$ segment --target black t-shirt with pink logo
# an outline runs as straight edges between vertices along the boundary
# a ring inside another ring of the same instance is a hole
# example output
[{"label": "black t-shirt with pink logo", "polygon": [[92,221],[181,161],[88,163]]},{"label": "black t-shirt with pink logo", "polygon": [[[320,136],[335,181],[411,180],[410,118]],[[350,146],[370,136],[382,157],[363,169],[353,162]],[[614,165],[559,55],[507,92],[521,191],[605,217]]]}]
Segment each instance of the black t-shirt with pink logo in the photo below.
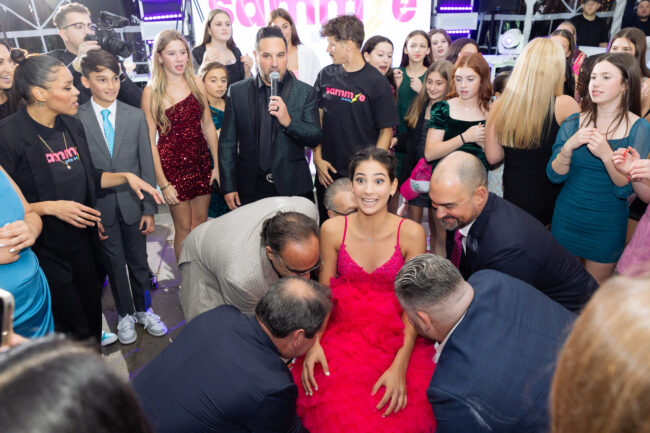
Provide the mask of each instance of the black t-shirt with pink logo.
[{"label": "black t-shirt with pink logo", "polygon": [[68,200],[86,204],[87,196],[87,188],[85,171],[84,167],[79,158],[76,147],[69,134],[67,133],[61,121],[57,118],[55,122],[54,128],[47,127],[33,120],[37,134],[41,137],[38,140],[43,156],[46,160],[51,171],[57,193],[60,200]]},{"label": "black t-shirt with pink logo", "polygon": [[369,146],[375,146],[381,129],[395,126],[398,122],[398,114],[390,85],[384,76],[373,66],[366,64],[361,70],[353,72],[346,72],[341,65],[328,65],[320,71],[314,86],[318,96],[318,103],[323,112],[323,126],[322,153],[323,159],[331,163],[341,177],[347,175],[349,160],[352,154]]}]

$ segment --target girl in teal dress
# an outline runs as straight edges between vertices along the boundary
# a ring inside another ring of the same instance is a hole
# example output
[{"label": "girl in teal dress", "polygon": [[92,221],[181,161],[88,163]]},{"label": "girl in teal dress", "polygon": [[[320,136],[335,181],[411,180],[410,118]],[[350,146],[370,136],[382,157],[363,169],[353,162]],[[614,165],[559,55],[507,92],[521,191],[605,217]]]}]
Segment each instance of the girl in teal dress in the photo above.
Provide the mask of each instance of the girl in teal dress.
[{"label": "girl in teal dress", "polygon": [[[199,74],[205,86],[210,111],[216,129],[218,134],[220,133],[225,107],[225,101],[224,96],[227,90],[228,82],[228,77],[226,67],[218,62],[209,62],[202,65]],[[214,218],[218,217],[229,211],[222,194],[217,191],[213,190],[212,193],[208,212],[208,216]]]},{"label": "girl in teal dress", "polygon": [[0,287],[13,295],[15,302],[15,307],[13,321],[13,328],[16,333],[29,338],[38,337],[54,332],[53,316],[51,310],[51,301],[48,283],[36,257],[31,248],[41,230],[41,220],[31,209],[18,188],[10,179],[4,170],[0,166],[0,228]]},{"label": "girl in teal dress", "polygon": [[448,100],[439,102],[432,107],[426,140],[424,156],[435,167],[441,158],[456,150],[464,151],[475,155],[484,165],[488,171],[488,164],[484,153],[485,125],[492,93],[489,66],[480,54],[472,54],[461,57],[457,62],[452,72],[453,77]]},{"label": "girl in teal dress", "polygon": [[632,188],[626,176],[617,171],[612,161],[612,155],[619,148],[633,147],[642,155],[647,155],[650,147],[650,123],[639,117],[640,107],[640,68],[634,58],[626,54],[607,53],[599,57],[593,69],[583,111],[570,116],[561,125],[546,172],[552,182],[565,183],[557,199],[551,225],[551,232],[565,248],[584,261],[586,269],[600,284],[611,275],[624,248],[628,215],[627,199],[632,193]]}]

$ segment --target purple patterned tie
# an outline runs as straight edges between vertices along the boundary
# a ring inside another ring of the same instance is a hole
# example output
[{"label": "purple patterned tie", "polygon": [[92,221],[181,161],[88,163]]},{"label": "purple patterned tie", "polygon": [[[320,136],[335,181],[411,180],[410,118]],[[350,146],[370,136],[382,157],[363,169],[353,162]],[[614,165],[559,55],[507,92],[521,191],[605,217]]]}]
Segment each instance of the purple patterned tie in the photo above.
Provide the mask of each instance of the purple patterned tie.
[{"label": "purple patterned tie", "polygon": [[462,243],[463,236],[458,229],[454,234],[454,244],[451,255],[451,261],[453,265],[459,268],[460,264],[462,249],[463,248]]}]

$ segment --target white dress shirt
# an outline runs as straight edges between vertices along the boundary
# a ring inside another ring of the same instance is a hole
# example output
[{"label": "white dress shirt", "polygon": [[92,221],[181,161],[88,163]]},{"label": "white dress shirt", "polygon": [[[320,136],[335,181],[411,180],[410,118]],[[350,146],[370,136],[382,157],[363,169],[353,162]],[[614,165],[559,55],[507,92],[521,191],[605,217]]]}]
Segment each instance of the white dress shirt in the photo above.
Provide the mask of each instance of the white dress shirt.
[{"label": "white dress shirt", "polygon": [[463,252],[466,252],[466,240],[471,227],[475,221],[475,220],[463,228],[459,229],[459,231],[463,237],[462,238],[462,242]]},{"label": "white dress shirt", "polygon": [[110,106],[106,108],[101,106],[94,101],[94,97],[91,97],[90,102],[91,100],[91,105],[97,117],[100,129],[106,141],[104,129],[103,124],[103,117],[101,113],[103,109],[107,109],[110,111],[109,118],[115,132],[116,111],[117,101],[115,100]]},{"label": "white dress shirt", "polygon": [[464,318],[466,314],[466,311],[461,318],[458,321],[447,335],[443,341],[439,343],[434,343],[434,347],[436,351],[435,355],[433,359],[435,364],[437,364],[440,356],[445,345],[454,331]]}]

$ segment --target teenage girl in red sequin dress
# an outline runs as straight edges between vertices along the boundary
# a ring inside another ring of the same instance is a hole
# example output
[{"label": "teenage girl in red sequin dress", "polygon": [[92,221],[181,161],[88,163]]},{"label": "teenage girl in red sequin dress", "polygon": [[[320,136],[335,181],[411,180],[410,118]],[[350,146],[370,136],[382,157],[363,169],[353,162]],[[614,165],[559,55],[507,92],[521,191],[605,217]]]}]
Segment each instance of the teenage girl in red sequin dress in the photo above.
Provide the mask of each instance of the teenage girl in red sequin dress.
[{"label": "teenage girl in red sequin dress", "polygon": [[[182,242],[193,228],[207,220],[212,182],[219,179],[217,153],[218,136],[211,117],[202,81],[193,75],[189,46],[183,35],[174,30],[164,30],[158,34],[153,49],[153,70],[151,82],[143,91],[142,106],[148,122],[157,182],[168,204],[175,228],[174,247],[176,257],[180,256]],[[156,131],[159,135],[156,147]]]},{"label": "teenage girl in red sequin dress", "polygon": [[425,231],[421,225],[387,212],[389,196],[396,193],[396,159],[383,149],[369,148],[352,156],[349,171],[359,212],[329,219],[322,226],[320,243],[322,262],[320,282],[331,287],[334,307],[325,330],[303,359],[299,359],[292,372],[299,389],[297,411],[305,426],[311,433],[429,433],[435,430],[433,414],[426,397],[426,391],[434,370],[433,345],[419,337],[402,311],[394,293],[395,276],[406,260],[426,251]]}]

